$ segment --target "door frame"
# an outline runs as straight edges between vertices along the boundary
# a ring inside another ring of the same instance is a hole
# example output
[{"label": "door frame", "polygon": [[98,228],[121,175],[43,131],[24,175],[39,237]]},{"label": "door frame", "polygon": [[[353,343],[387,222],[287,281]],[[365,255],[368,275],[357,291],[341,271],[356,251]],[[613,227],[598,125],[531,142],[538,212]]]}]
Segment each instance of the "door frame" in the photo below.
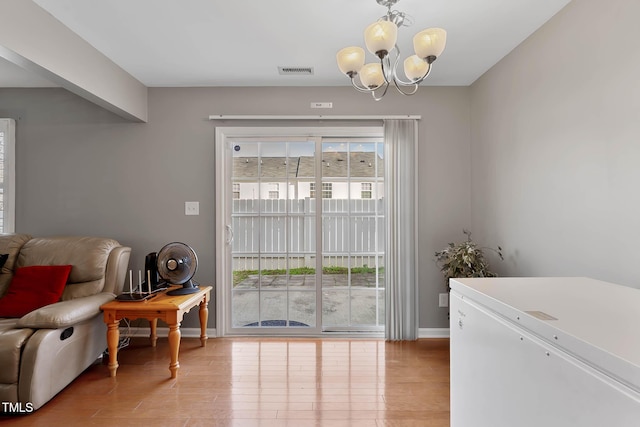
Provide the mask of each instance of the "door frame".
[{"label": "door frame", "polygon": [[[307,137],[311,138],[324,137],[381,137],[383,130],[382,123],[378,126],[372,126],[370,120],[364,124],[358,124],[351,126],[306,126],[299,124],[288,126],[267,127],[259,126],[223,126],[215,128],[215,166],[215,226],[216,282],[215,290],[216,302],[216,333],[218,337],[238,335],[250,335],[250,330],[246,334],[230,333],[232,325],[228,308],[231,302],[231,291],[228,281],[232,278],[231,247],[232,231],[227,219],[231,218],[232,208],[231,197],[226,197],[230,184],[230,180],[232,173],[232,162],[230,138],[248,138],[263,137],[271,139],[276,138]],[[287,328],[285,333],[289,336],[324,336],[328,335],[317,328],[321,325],[316,325],[313,332],[302,328]],[[364,333],[358,332],[357,336],[382,336],[380,332]],[[341,333],[331,332],[332,337]],[[274,330],[274,335],[280,335],[278,331]],[[351,335],[349,332],[342,335]]]}]

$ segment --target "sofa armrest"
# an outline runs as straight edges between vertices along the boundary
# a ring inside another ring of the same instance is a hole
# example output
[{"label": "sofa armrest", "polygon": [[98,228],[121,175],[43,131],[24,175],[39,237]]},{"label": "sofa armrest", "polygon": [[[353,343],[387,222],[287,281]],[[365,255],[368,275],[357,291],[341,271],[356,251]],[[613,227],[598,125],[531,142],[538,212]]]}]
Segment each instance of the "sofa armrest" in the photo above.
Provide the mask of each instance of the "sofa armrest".
[{"label": "sofa armrest", "polygon": [[39,329],[43,328],[54,329],[68,327],[98,315],[101,311],[100,306],[114,299],[116,295],[104,292],[98,294],[52,304],[46,306],[28,313],[18,320],[16,327],[21,328],[30,328]]}]

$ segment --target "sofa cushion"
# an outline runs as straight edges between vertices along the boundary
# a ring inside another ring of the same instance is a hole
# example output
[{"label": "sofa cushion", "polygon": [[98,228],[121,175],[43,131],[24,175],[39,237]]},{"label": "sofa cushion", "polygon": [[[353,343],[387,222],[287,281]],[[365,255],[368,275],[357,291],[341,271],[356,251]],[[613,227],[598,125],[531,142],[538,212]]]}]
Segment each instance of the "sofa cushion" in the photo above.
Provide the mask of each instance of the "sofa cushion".
[{"label": "sofa cushion", "polygon": [[0,317],[20,317],[34,310],[59,301],[72,268],[71,264],[62,266],[34,266],[18,268],[15,273],[8,290],[4,296],[0,298]]},{"label": "sofa cushion", "polygon": [[[100,306],[114,300],[115,295],[107,292],[90,296],[66,301],[61,301],[30,312],[22,317],[15,323],[14,327],[40,329],[44,328],[51,329],[56,329],[69,327],[92,318],[101,313]],[[2,327],[2,323],[0,323],[0,332]]]},{"label": "sofa cushion", "polygon": [[15,318],[0,318],[0,335],[6,330],[15,329],[17,325],[17,323],[19,319]]},{"label": "sofa cushion", "polygon": [[14,267],[19,251],[26,242],[31,239],[31,236],[26,234],[2,234],[0,237],[0,254],[4,254],[8,255],[5,264],[0,267],[0,297],[4,294],[10,283],[12,278]]},{"label": "sofa cushion", "polygon": [[66,236],[59,237],[33,238],[22,247],[15,267],[21,267],[35,265],[61,265],[72,264],[73,268],[70,274],[67,285],[62,296],[62,301],[97,294],[103,290],[106,267],[109,254],[115,247],[120,246],[118,242],[112,239],[96,237],[80,237]]}]

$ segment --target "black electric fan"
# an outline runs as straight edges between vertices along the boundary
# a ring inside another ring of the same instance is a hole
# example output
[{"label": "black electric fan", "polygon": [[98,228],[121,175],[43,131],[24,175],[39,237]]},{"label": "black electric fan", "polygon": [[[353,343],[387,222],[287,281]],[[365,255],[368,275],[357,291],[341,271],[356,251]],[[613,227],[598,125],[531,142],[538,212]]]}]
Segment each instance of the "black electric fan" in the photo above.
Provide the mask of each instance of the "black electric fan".
[{"label": "black electric fan", "polygon": [[191,280],[197,269],[197,258],[196,254],[192,248],[184,243],[177,242],[173,242],[164,246],[157,254],[157,265],[158,275],[168,283],[172,285],[182,285],[182,288],[172,290],[166,293],[169,295],[185,295],[194,293],[198,291],[198,284]]}]

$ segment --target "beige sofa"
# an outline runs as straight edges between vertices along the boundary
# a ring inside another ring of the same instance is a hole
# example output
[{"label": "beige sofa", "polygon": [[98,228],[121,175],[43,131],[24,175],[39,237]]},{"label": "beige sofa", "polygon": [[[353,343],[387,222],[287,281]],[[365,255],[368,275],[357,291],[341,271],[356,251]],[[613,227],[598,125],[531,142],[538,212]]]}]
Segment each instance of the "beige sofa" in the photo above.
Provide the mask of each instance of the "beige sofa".
[{"label": "beige sofa", "polygon": [[[21,267],[72,265],[63,289],[60,301],[32,311],[22,317],[0,318],[0,402],[11,402],[16,404],[11,406],[3,404],[0,411],[9,407],[12,413],[18,407],[25,413],[39,408],[53,397],[100,357],[107,347],[106,340],[106,330],[99,307],[112,299],[123,289],[131,248],[122,246],[116,240],[94,237],[58,237],[36,238],[23,234],[0,235],[0,254],[9,254],[0,274],[0,296],[7,295],[15,272]],[[12,293],[19,281],[15,279]]]}]

